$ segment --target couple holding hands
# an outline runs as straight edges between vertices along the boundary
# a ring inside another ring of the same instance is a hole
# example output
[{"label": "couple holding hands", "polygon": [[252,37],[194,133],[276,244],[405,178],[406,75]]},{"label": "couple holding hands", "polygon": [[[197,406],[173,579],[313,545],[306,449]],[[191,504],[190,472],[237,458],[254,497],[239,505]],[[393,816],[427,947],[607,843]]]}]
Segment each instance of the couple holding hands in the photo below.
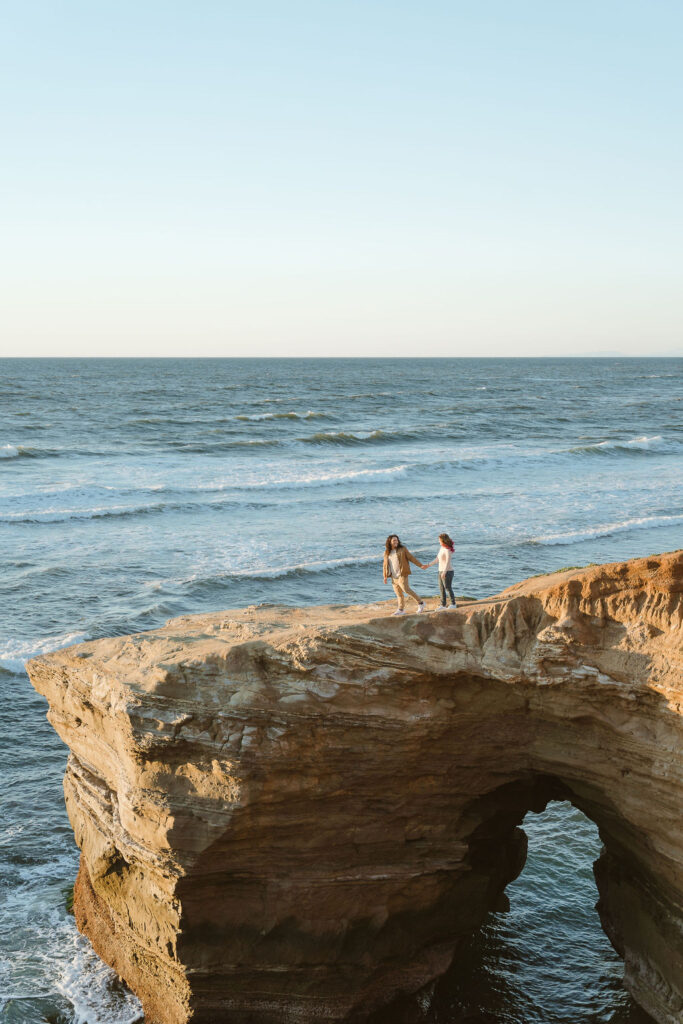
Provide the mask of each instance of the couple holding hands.
[{"label": "couple holding hands", "polygon": [[426,565],[419,562],[400,541],[397,534],[387,536],[383,564],[383,575],[385,585],[390,578],[398,601],[398,608],[392,615],[405,615],[405,594],[410,595],[417,603],[417,613],[424,611],[424,603],[409,585],[408,577],[411,573],[410,562],[424,570],[438,563],[441,604],[437,611],[444,611],[447,606],[447,595],[450,596],[452,610],[457,606],[452,587],[453,574],[452,563],[452,556],[454,549],[453,541],[448,534],[442,532],[439,536],[440,547],[436,558]]}]

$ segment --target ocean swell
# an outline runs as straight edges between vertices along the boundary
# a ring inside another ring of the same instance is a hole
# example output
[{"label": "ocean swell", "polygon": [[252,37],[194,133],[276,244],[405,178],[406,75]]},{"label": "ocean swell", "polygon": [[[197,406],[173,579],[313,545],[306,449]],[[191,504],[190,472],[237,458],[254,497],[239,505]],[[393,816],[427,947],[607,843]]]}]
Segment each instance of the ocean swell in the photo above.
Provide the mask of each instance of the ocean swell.
[{"label": "ocean swell", "polygon": [[631,518],[622,521],[579,530],[534,537],[527,542],[532,545],[551,546],[570,545],[639,529],[649,529],[672,526],[678,523],[683,523],[683,514],[673,514],[669,515],[660,515]]},{"label": "ocean swell", "polygon": [[281,420],[301,420],[324,419],[330,419],[329,415],[324,413],[309,410],[305,413],[299,413],[294,411],[286,412],[271,412],[251,414],[244,414],[238,415],[234,418],[239,421],[258,421]]},{"label": "ocean swell", "polygon": [[241,580],[260,581],[304,577],[314,574],[376,563],[379,572],[381,568],[382,550],[377,552],[335,559],[314,560],[290,565],[269,567],[259,566],[252,569],[238,569],[203,575],[196,574],[178,580],[165,582],[191,592],[208,588],[219,588],[229,583]]},{"label": "ocean swell", "polygon": [[651,437],[643,436],[625,440],[608,440],[576,446],[569,449],[569,453],[579,455],[602,455],[613,456],[621,454],[632,455],[648,454],[652,452],[659,454],[671,451],[673,446],[667,443],[661,435],[656,435]]},{"label": "ocean swell", "polygon": [[0,447],[0,459],[31,458],[45,458],[57,456],[61,453],[56,449],[40,449],[32,446],[20,445],[6,444]]},{"label": "ocean swell", "polygon": [[397,443],[416,440],[420,438],[420,433],[415,431],[391,431],[376,430],[368,432],[351,432],[347,431],[331,432],[320,432],[296,439],[305,444],[327,446],[356,446]]},{"label": "ocean swell", "polygon": [[239,490],[247,490],[265,488],[284,489],[334,485],[356,480],[369,480],[390,477],[404,476],[409,466],[405,464],[390,467],[354,470],[338,473],[325,473],[289,478],[280,478],[242,482],[238,484],[233,482],[227,483],[222,487],[216,486],[216,490],[228,488]]}]

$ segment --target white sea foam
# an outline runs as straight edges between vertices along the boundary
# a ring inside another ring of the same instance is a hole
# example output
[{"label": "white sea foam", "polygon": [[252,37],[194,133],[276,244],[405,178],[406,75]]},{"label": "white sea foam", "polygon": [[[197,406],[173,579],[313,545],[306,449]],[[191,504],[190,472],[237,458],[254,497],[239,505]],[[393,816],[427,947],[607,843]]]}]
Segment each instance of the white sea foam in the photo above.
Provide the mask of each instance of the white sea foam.
[{"label": "white sea foam", "polygon": [[[54,501],[58,498],[63,501],[77,502],[81,500],[86,508],[90,508],[93,503],[115,496],[119,498],[159,493],[170,489],[166,483],[150,484],[145,481],[138,486],[131,486],[130,476],[127,476],[125,482],[117,485],[94,483],[89,486],[85,484],[66,481],[60,483],[28,484],[29,489],[3,493],[3,504],[8,507],[19,502],[45,503]],[[52,506],[34,511],[54,511]],[[97,511],[96,507],[90,510]]]},{"label": "white sea foam", "polygon": [[607,452],[630,451],[667,451],[670,446],[660,434],[649,437],[645,436],[636,437],[627,440],[613,439],[573,447],[569,451],[576,454],[583,454]]},{"label": "white sea foam", "polygon": [[419,429],[408,431],[403,429],[389,430],[374,429],[362,431],[320,431],[314,434],[297,438],[298,442],[309,445],[356,446],[380,444],[384,445],[415,441],[421,438],[429,436],[430,430]]},{"label": "white sea foam", "polygon": [[[137,1024],[143,1020],[141,1005],[135,996],[124,986],[119,983],[116,974],[98,958],[87,940],[77,932],[73,921],[65,918],[65,913],[54,908],[44,917],[33,920],[31,926],[40,945],[14,954],[14,966],[12,960],[0,962],[0,980],[3,984],[0,1009],[4,1000],[20,1002],[38,997],[50,999],[57,990],[73,1007],[72,1024]],[[32,980],[29,987],[23,980],[26,973]]]},{"label": "white sea foam", "polygon": [[326,414],[309,410],[306,413],[300,413],[295,411],[285,412],[271,412],[252,414],[247,414],[237,415],[235,419],[241,421],[260,421],[278,419],[305,420],[320,418],[327,418]]},{"label": "white sea foam", "polygon": [[[239,578],[282,578],[294,573],[314,573],[333,570],[348,565],[362,565],[380,561],[382,556],[375,551],[364,555],[352,556],[337,559],[319,560],[313,560],[280,566],[273,566],[270,562],[246,569],[227,570],[211,574],[199,571],[181,579],[163,581],[168,584],[183,585],[196,582],[208,582]],[[152,581],[148,586],[155,590],[161,589],[161,581]]]},{"label": "white sea foam", "polygon": [[649,450],[660,447],[663,443],[663,438],[660,434],[650,437],[644,436],[638,437],[625,441],[605,441],[599,444],[597,447],[611,448],[616,447],[640,449],[641,450]]},{"label": "white sea foam", "polygon": [[245,486],[264,487],[296,487],[322,485],[340,483],[351,480],[404,476],[408,468],[407,464],[383,468],[358,470],[340,473],[313,474],[306,476],[291,479],[283,478],[270,481],[261,481]]},{"label": "white sea foam", "polygon": [[683,522],[683,514],[677,515],[666,515],[631,518],[622,521],[569,532],[545,535],[532,538],[530,543],[545,546],[568,545],[591,540],[633,530],[644,529],[651,529],[670,526]]},{"label": "white sea foam", "polygon": [[0,446],[0,458],[6,459],[18,457],[20,453],[18,448],[10,444],[5,444],[7,445]]},{"label": "white sea foam", "polygon": [[47,653],[63,648],[87,639],[87,634],[80,632],[72,632],[59,635],[30,640],[11,640],[0,649],[0,668],[7,672],[14,674],[23,674],[25,670],[25,663],[32,658]]},{"label": "white sea foam", "polygon": [[390,391],[375,391],[377,392],[365,393],[354,393],[347,396],[347,400],[352,400],[366,398],[389,397],[393,397],[394,393]]},{"label": "white sea foam", "polygon": [[388,477],[402,477],[410,467],[406,464],[382,468],[355,470],[338,473],[313,473],[302,476],[280,477],[269,479],[261,479],[245,480],[241,477],[238,479],[234,477],[228,480],[184,488],[189,491],[194,490],[201,492],[221,492],[226,490],[283,489],[332,485],[358,479],[364,480],[381,479]]},{"label": "white sea foam", "polygon": [[71,956],[63,962],[57,981],[57,988],[73,1006],[74,1016],[73,1024],[136,1024],[142,1020],[142,1006],[131,992],[116,984],[116,974],[98,958],[87,941],[77,934],[74,929],[71,938]]},{"label": "white sea foam", "polygon": [[21,1002],[41,997],[51,1001],[58,991],[72,1006],[71,1024],[135,1024],[143,1019],[140,1003],[126,987],[119,983],[116,974],[100,961],[85,938],[78,933],[73,918],[67,914],[63,899],[64,888],[74,877],[78,861],[70,843],[67,850],[60,853],[58,845],[50,858],[39,864],[21,865],[12,885],[3,889],[0,895],[0,916],[12,921],[13,929],[6,936],[0,966],[0,1009],[5,1001]]},{"label": "white sea foam", "polygon": [[91,508],[49,508],[41,510],[24,510],[0,515],[0,522],[39,523],[54,523],[72,520],[83,520],[140,514],[159,511],[166,506],[162,503],[155,504],[102,506]]}]

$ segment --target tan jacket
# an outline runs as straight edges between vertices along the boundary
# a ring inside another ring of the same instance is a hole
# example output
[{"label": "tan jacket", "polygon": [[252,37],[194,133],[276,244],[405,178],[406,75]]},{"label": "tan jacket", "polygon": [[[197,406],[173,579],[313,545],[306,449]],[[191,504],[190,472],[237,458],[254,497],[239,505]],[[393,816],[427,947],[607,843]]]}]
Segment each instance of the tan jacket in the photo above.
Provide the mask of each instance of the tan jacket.
[{"label": "tan jacket", "polygon": [[[421,563],[414,557],[406,547],[400,546],[396,552],[399,558],[400,576],[406,576],[411,575],[410,562],[420,567]],[[389,563],[389,556],[385,550],[383,564],[383,575],[385,579],[391,578],[391,573]]]}]

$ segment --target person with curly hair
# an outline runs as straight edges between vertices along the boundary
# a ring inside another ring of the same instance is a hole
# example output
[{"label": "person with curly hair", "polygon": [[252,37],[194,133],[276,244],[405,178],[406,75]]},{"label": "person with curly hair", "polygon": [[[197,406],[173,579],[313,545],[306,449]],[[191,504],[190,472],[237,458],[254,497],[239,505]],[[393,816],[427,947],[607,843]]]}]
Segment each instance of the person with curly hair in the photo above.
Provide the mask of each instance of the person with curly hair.
[{"label": "person with curly hair", "polygon": [[427,567],[421,564],[401,542],[397,534],[387,536],[383,562],[383,576],[385,585],[390,578],[398,601],[398,608],[392,615],[405,615],[405,594],[411,596],[417,603],[417,612],[421,613],[424,609],[424,602],[412,589],[409,584],[408,578],[411,573],[410,562],[423,569]]}]

